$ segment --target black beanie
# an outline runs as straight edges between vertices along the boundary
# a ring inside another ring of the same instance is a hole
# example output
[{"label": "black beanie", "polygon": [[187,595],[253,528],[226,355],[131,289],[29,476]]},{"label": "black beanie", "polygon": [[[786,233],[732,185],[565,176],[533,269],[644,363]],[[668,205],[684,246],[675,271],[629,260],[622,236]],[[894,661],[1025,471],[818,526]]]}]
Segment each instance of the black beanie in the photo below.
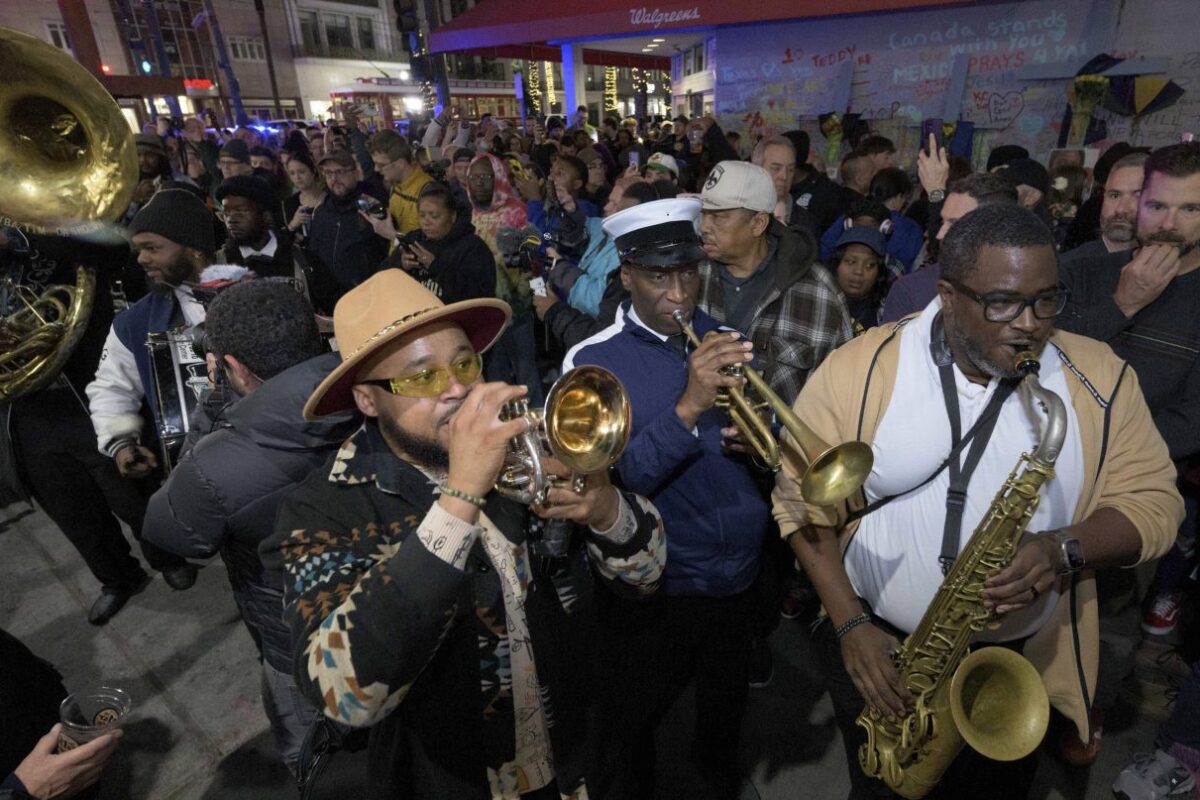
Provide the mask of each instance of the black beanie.
[{"label": "black beanie", "polygon": [[157,234],[182,246],[195,249],[212,257],[216,249],[212,220],[212,214],[203,201],[190,192],[182,189],[165,189],[156,193],[148,204],[138,211],[128,227],[129,236],[144,232]]}]

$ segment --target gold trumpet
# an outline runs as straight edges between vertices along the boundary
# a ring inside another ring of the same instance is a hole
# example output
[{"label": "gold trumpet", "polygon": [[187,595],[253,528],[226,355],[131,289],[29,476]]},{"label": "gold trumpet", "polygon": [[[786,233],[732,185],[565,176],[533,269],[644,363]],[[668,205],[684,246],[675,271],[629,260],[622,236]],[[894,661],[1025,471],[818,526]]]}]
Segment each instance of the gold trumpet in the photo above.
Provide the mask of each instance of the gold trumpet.
[{"label": "gold trumpet", "polygon": [[[793,438],[806,468],[801,481],[801,491],[806,501],[819,505],[836,505],[858,490],[869,474],[873,463],[873,454],[868,444],[853,440],[832,447],[818,437],[767,384],[759,374],[751,369],[744,370],[737,364],[721,370],[725,374],[744,377],[763,402],[756,404],[747,398],[745,390],[738,386],[724,388],[717,404],[726,409],[734,423],[762,462],[772,470],[777,470],[781,462],[779,447],[768,424],[758,411],[768,406]],[[681,310],[676,310],[672,315],[686,336],[699,348],[701,341]]]},{"label": "gold trumpet", "polygon": [[[584,491],[587,475],[606,470],[618,459],[627,444],[632,425],[630,402],[624,386],[614,374],[602,367],[586,365],[567,371],[552,385],[543,409],[531,409],[526,399],[511,402],[502,410],[501,419],[508,420],[524,416],[531,420],[530,430],[512,440],[505,465],[495,485],[496,491],[519,502],[545,504],[550,490],[555,487],[569,488],[578,494]],[[550,475],[542,463],[544,454],[554,456],[571,470],[570,477]]]}]

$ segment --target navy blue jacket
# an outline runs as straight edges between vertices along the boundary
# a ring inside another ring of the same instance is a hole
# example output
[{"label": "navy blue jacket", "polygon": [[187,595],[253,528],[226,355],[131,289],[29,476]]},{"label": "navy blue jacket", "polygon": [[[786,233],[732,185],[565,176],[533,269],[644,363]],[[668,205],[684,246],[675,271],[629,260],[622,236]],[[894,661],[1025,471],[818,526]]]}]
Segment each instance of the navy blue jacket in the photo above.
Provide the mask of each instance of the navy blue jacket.
[{"label": "navy blue jacket", "polygon": [[[757,575],[762,541],[769,522],[769,509],[749,467],[743,461],[727,456],[722,449],[721,428],[730,425],[725,411],[713,408],[700,415],[696,433],[685,428],[674,409],[687,384],[688,364],[672,347],[629,318],[630,301],[623,302],[614,324],[569,351],[563,370],[580,365],[598,365],[611,371],[623,382],[631,401],[633,425],[629,443],[616,465],[617,481],[627,490],[644,496],[656,505],[663,518],[667,542],[666,591],[670,596],[727,596],[746,590]],[[721,326],[697,308],[692,324],[700,338]]]}]

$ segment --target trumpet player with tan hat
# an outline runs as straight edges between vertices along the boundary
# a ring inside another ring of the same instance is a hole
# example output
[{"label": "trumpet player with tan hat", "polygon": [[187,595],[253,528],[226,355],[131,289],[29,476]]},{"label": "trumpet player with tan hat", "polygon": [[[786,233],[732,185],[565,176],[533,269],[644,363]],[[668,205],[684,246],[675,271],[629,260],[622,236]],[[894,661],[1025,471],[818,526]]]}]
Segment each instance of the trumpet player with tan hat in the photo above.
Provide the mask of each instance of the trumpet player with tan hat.
[{"label": "trumpet player with tan hat", "polygon": [[[613,487],[604,471],[588,474],[579,491],[552,487],[544,504],[531,508],[492,490],[510,457],[510,442],[530,430],[533,418],[502,413],[526,388],[481,381],[482,356],[507,326],[511,311],[505,302],[485,297],[446,305],[401,270],[383,270],[348,292],[335,307],[334,326],[343,361],[315,390],[304,409],[306,419],[357,408],[365,421],[335,456],[282,502],[276,534],[261,551],[285,569],[285,618],[292,627],[297,685],[331,722],[360,729],[332,757],[331,765],[365,752],[361,786],[317,787],[363,798],[585,797],[593,763],[587,730],[596,695],[597,605],[617,596],[637,598],[655,593],[660,583],[665,555],[661,521],[649,501]],[[547,549],[551,521],[570,520],[567,540]],[[551,474],[568,475],[565,465],[544,457],[541,465]]]}]

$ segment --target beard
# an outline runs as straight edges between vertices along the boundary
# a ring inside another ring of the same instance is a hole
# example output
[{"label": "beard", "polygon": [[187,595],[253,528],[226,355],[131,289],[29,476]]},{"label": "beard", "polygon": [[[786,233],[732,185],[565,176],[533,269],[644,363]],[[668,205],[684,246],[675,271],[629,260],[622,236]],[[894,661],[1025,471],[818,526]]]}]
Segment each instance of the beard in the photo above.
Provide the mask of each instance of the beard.
[{"label": "beard", "polygon": [[1118,214],[1101,221],[1101,232],[1103,236],[1113,242],[1124,244],[1134,240],[1136,232],[1136,219],[1131,215]]},{"label": "beard", "polygon": [[173,262],[163,268],[159,278],[149,280],[148,291],[168,295],[172,293],[175,288],[183,284],[194,272],[186,251],[181,253]]},{"label": "beard", "polygon": [[449,453],[437,438],[427,438],[406,431],[386,414],[381,414],[377,419],[389,444],[394,448],[398,449],[417,465],[444,472],[449,469]]},{"label": "beard", "polygon": [[1164,231],[1160,230],[1150,234],[1140,240],[1143,245],[1160,244],[1166,244],[1174,246],[1178,248],[1181,257],[1185,256],[1200,246],[1200,240],[1189,241],[1182,236],[1171,231]]}]

